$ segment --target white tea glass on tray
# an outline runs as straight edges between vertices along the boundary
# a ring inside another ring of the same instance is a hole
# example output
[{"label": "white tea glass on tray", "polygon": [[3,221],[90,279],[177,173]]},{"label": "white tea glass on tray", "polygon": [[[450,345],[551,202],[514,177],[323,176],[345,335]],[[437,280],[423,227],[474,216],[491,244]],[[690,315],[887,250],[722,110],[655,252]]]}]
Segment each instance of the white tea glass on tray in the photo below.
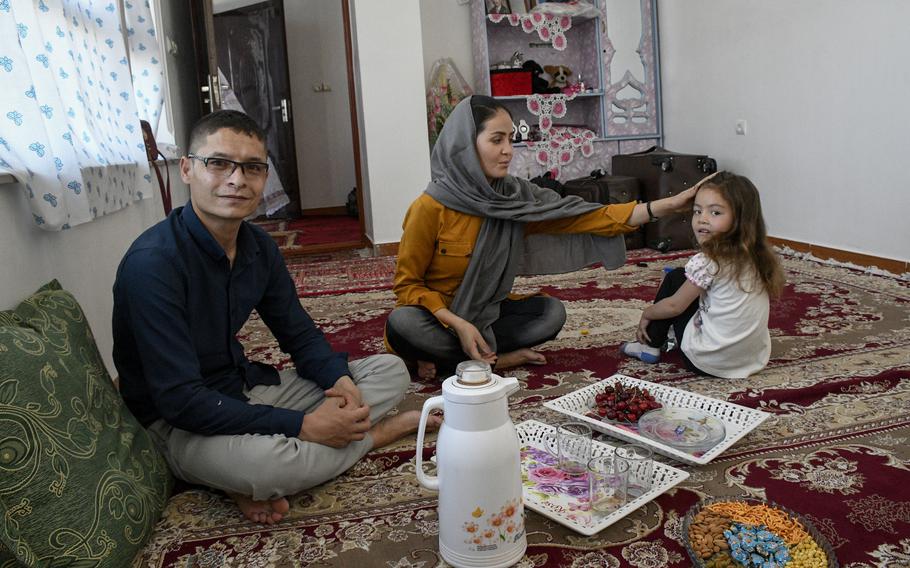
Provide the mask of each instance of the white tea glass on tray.
[{"label": "white tea glass on tray", "polygon": [[587,464],[589,484],[589,499],[591,510],[596,513],[609,513],[617,510],[625,505],[628,497],[627,488],[629,467],[628,463],[619,460],[613,455],[593,457]]},{"label": "white tea glass on tray", "polygon": [[650,490],[653,476],[653,451],[649,448],[636,444],[625,444],[615,449],[615,455],[617,460],[628,464],[628,495],[633,498],[638,497]]},{"label": "white tea glass on tray", "polygon": [[566,473],[575,476],[584,475],[587,470],[587,465],[592,453],[592,429],[586,424],[579,422],[566,422],[557,426],[555,436],[557,449],[556,453],[551,452],[558,460],[557,467]]}]

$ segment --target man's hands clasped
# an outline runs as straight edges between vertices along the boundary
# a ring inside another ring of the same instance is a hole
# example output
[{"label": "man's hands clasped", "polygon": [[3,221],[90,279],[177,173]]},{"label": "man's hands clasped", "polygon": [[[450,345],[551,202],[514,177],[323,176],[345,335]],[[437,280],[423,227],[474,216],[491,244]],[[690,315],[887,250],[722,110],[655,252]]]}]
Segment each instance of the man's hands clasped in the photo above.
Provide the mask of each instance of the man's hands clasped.
[{"label": "man's hands clasped", "polygon": [[342,448],[354,441],[363,440],[371,426],[369,406],[363,404],[361,393],[350,377],[344,376],[337,381],[333,387],[325,391],[325,401],[316,410],[306,415],[298,436],[301,440],[318,443],[335,448]]}]

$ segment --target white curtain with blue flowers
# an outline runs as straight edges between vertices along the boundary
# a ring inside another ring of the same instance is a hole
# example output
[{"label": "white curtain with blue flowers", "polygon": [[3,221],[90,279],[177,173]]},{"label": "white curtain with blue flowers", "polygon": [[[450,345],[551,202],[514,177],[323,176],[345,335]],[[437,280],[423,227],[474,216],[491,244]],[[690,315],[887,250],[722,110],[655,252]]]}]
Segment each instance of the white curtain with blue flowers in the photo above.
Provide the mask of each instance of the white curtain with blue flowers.
[{"label": "white curtain with blue flowers", "polygon": [[120,209],[133,201],[151,196],[151,186],[123,35],[119,8],[114,0],[0,0],[0,149],[0,168],[11,172],[23,183],[35,222],[46,230],[66,229]]},{"label": "white curtain with blue flowers", "polygon": [[164,67],[161,61],[161,53],[152,15],[149,0],[124,0],[124,11],[134,95],[140,119],[148,121],[153,133],[157,134],[164,102]]}]

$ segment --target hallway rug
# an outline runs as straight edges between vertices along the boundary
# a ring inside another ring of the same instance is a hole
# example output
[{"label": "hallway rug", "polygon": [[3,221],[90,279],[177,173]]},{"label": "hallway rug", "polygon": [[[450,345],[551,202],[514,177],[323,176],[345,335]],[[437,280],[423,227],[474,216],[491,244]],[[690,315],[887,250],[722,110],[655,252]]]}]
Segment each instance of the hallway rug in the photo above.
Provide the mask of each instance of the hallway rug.
[{"label": "hallway rug", "polygon": [[[558,338],[542,346],[548,365],[512,370],[523,387],[509,399],[513,421],[559,422],[561,418],[541,404],[618,372],[767,411],[772,417],[712,462],[703,466],[679,465],[691,475],[683,483],[594,536],[585,537],[531,511],[526,512],[528,551],[518,567],[615,567],[656,568],[690,566],[681,538],[682,517],[701,499],[720,496],[756,497],[773,501],[805,515],[830,542],[843,568],[910,566],[910,360],[910,282],[791,257],[784,258],[788,284],[784,296],[771,307],[772,359],[767,369],[747,380],[708,379],[687,373],[675,351],[655,366],[619,356],[618,344],[632,337],[641,311],[653,298],[665,266],[683,266],[687,254],[636,256],[618,270],[589,269],[562,275],[519,279],[518,291],[542,290],[566,303],[569,320]],[[435,494],[420,487],[414,473],[415,436],[371,454],[338,479],[293,497],[288,517],[271,528],[246,522],[231,501],[219,493],[194,489],[173,496],[151,542],[134,566],[293,566],[429,568],[440,565]],[[347,351],[352,359],[382,352],[382,328],[395,299],[388,286],[367,286],[359,292],[343,278],[317,295],[315,277],[302,302],[338,351]],[[289,363],[262,322],[255,316],[239,334],[251,358],[283,367]],[[419,408],[428,397],[439,394],[440,382],[414,380],[401,409]],[[423,454],[428,459],[433,449],[430,440]]]},{"label": "hallway rug", "polygon": [[259,221],[255,223],[270,234],[283,252],[297,249],[304,246],[321,245],[336,243],[359,242],[361,238],[360,226],[357,218],[344,215],[324,215],[320,216],[307,216],[299,219],[289,220],[273,220]]}]

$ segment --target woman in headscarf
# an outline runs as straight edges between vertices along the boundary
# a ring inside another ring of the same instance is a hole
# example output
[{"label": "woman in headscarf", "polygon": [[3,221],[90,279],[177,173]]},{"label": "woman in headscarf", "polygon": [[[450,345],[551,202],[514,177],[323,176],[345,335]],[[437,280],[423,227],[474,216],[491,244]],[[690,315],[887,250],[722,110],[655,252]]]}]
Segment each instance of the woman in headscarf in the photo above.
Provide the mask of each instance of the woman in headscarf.
[{"label": "woman in headscarf", "polygon": [[527,364],[546,364],[545,356],[530,348],[554,338],[565,323],[566,312],[560,300],[544,295],[518,296],[510,293],[516,274],[546,274],[568,272],[601,261],[606,269],[615,269],[625,262],[624,233],[632,231],[642,224],[689,205],[699,184],[672,197],[647,203],[603,205],[586,202],[575,196],[567,197],[507,174],[512,155],[512,117],[506,108],[491,97],[475,95],[461,100],[445,123],[431,155],[432,181],[410,207],[404,220],[394,286],[397,303],[386,324],[386,346],[406,360],[417,361],[420,378],[435,378],[437,371],[447,373],[465,359],[481,359],[498,369]]}]

